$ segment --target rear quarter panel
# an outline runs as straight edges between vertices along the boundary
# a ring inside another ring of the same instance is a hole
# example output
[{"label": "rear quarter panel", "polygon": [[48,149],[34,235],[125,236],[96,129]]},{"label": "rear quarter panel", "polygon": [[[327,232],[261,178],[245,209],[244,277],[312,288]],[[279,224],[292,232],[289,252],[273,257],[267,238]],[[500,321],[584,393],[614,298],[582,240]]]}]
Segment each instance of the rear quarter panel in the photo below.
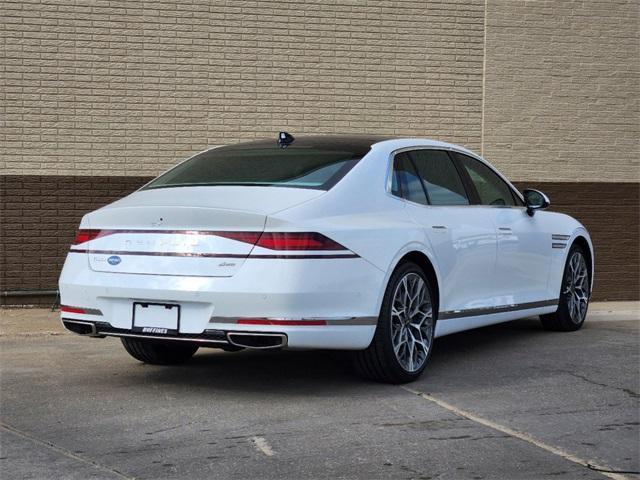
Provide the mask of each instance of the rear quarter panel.
[{"label": "rear quarter panel", "polygon": [[267,216],[265,230],[317,231],[340,243],[373,265],[384,274],[382,282],[378,285],[378,304],[376,308],[380,307],[388,279],[396,265],[405,254],[414,251],[420,251],[430,258],[437,272],[437,266],[422,227],[412,220],[406,211],[404,201],[387,193],[385,189],[388,165],[389,152],[382,149],[374,149],[341,181],[324,195],[301,205]]}]

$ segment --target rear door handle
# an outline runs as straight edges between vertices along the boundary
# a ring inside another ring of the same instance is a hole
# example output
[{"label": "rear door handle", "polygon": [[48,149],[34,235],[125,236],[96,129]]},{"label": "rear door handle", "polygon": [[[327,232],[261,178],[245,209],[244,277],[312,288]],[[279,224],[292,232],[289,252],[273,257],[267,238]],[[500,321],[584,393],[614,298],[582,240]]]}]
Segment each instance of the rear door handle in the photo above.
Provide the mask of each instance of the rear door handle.
[{"label": "rear door handle", "polygon": [[432,225],[432,228],[438,230],[446,230],[447,228],[446,226],[442,225]]},{"label": "rear door handle", "polygon": [[499,234],[508,235],[512,234],[512,229],[509,227],[498,227]]}]

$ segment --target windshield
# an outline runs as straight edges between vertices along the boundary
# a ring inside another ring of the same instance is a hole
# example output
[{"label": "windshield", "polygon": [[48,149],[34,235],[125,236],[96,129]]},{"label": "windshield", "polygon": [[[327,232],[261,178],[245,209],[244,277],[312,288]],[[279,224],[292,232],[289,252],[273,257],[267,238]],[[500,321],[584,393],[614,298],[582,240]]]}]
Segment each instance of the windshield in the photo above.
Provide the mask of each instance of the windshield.
[{"label": "windshield", "polygon": [[303,137],[286,148],[280,148],[275,141],[263,141],[239,144],[212,149],[194,156],[151,182],[143,189],[150,189],[187,186],[218,186],[225,185],[272,186],[319,189],[327,190],[337,183],[369,150],[371,142],[356,142],[328,137]]}]

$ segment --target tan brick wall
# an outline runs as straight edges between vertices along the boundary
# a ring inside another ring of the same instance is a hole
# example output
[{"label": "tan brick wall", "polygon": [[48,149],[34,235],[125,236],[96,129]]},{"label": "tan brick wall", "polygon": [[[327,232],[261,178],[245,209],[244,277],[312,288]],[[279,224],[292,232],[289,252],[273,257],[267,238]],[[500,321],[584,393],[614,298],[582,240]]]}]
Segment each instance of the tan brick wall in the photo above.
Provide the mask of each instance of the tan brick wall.
[{"label": "tan brick wall", "polygon": [[0,170],[8,174],[81,175],[153,175],[189,154],[212,145],[273,135],[282,128],[296,132],[394,133],[447,139],[479,150],[481,130],[484,0],[398,1],[367,2],[358,0],[270,1],[80,1],[64,0],[4,1],[0,2],[2,45],[2,151]]},{"label": "tan brick wall", "polygon": [[640,5],[637,0],[571,0],[555,1],[487,0],[485,101],[484,114],[484,154],[507,175],[518,180],[545,181],[577,181],[620,182],[640,181],[640,117],[638,100],[640,87],[639,17]]},{"label": "tan brick wall", "polygon": [[[370,1],[366,0],[256,1],[177,0],[153,1],[121,0],[0,0],[0,290],[53,289],[70,239],[81,215],[122,195],[189,154],[209,146],[268,136],[284,128],[295,133],[372,133],[426,136],[460,143],[483,153],[520,186],[531,185],[547,190],[555,208],[576,216],[591,230],[596,247],[597,299],[638,299],[638,185],[640,148],[638,0],[485,0]],[[33,298],[11,297],[20,304]]]}]

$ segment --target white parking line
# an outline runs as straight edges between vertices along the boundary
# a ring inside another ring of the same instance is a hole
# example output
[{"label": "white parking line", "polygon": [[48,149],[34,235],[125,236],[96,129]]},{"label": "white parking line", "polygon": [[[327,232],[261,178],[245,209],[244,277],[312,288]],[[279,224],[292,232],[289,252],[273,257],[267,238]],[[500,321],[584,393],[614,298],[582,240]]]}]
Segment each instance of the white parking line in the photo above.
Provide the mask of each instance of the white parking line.
[{"label": "white parking line", "polygon": [[273,456],[274,452],[269,444],[265,438],[260,436],[255,436],[250,439],[254,445],[256,449],[265,455],[269,457]]},{"label": "white parking line", "polygon": [[423,393],[401,385],[401,388],[411,393],[419,396],[459,416],[510,436],[519,439],[567,460],[585,467],[592,471],[598,472],[606,477],[616,480],[628,480],[628,477],[621,474],[613,472],[611,468],[605,467],[583,459],[536,439],[528,434],[524,433],[483,418],[467,411],[461,409],[449,403],[439,399],[429,394]]}]

